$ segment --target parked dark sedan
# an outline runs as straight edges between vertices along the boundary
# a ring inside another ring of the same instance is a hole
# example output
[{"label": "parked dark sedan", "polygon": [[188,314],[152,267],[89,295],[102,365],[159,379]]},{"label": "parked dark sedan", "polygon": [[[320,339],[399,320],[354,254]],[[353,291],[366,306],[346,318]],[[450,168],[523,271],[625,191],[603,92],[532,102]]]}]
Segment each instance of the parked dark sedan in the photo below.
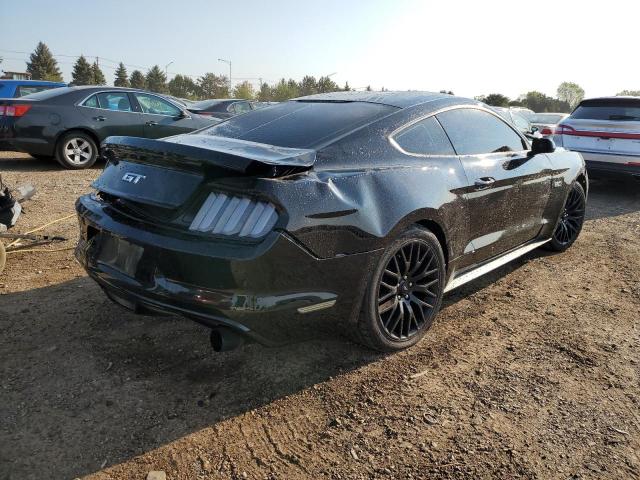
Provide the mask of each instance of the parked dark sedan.
[{"label": "parked dark sedan", "polygon": [[241,99],[213,99],[196,102],[188,107],[189,111],[202,115],[207,115],[222,119],[231,117],[239,114],[248,112],[255,109],[253,102]]},{"label": "parked dark sedan", "polygon": [[37,158],[56,158],[64,168],[77,169],[90,167],[97,159],[100,142],[110,135],[122,135],[152,138],[158,138],[190,132],[213,124],[217,120],[190,113],[184,108],[157,94],[140,90],[101,86],[58,88],[45,91],[18,99],[0,99],[0,144],[3,149],[23,151]]},{"label": "parked dark sedan", "polygon": [[581,154],[555,149],[552,140],[535,138],[532,143],[494,111],[479,102],[444,94],[343,92],[305,97],[235,117],[195,134],[181,135],[160,141],[115,136],[105,140],[108,164],[94,185],[97,193],[81,197],[76,204],[82,236],[75,254],[90,275],[115,302],[139,312],[169,312],[182,314],[212,328],[212,344],[218,351],[237,345],[242,337],[268,344],[315,331],[317,320],[328,327],[333,319],[365,345],[388,352],[414,345],[432,325],[444,294],[542,245],[559,252],[569,248],[579,235],[584,218],[588,181]]}]

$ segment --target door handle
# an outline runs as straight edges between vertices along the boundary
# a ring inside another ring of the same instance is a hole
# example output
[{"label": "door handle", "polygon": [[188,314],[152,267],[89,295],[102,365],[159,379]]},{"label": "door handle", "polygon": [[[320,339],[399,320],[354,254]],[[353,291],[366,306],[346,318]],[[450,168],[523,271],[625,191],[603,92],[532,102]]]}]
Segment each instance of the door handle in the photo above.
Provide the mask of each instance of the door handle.
[{"label": "door handle", "polygon": [[106,119],[106,117],[102,116],[97,116],[92,118],[95,120],[98,121],[105,121]]},{"label": "door handle", "polygon": [[146,125],[149,126],[154,126],[158,125],[158,122],[154,121],[150,121],[146,122]]},{"label": "door handle", "polygon": [[496,182],[495,178],[491,177],[482,177],[475,180],[474,184],[478,189],[487,188]]}]

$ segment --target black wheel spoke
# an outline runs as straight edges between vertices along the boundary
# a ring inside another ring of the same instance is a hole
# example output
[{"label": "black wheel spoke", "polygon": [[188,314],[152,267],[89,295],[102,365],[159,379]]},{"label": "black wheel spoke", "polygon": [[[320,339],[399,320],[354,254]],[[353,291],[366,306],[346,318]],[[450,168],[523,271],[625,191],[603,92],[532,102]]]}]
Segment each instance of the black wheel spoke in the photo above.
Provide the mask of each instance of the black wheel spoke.
[{"label": "black wheel spoke", "polygon": [[567,245],[575,241],[579,233],[584,220],[585,206],[584,198],[579,189],[574,186],[569,194],[558,224],[554,233],[555,240],[562,245]]},{"label": "black wheel spoke", "polygon": [[378,302],[380,306],[381,305],[383,304],[393,297],[394,298],[395,298],[397,294],[396,291],[390,291],[389,293],[379,298]]},{"label": "black wheel spoke", "polygon": [[417,282],[424,279],[425,278],[438,272],[438,268],[434,269],[433,269],[425,271],[413,277],[414,281]]},{"label": "black wheel spoke", "polygon": [[392,255],[382,271],[381,277],[378,281],[377,311],[380,323],[386,335],[395,340],[400,340],[404,341],[418,333],[428,323],[437,302],[435,301],[441,293],[439,260],[434,248],[424,241],[420,240],[412,240],[403,245]]}]

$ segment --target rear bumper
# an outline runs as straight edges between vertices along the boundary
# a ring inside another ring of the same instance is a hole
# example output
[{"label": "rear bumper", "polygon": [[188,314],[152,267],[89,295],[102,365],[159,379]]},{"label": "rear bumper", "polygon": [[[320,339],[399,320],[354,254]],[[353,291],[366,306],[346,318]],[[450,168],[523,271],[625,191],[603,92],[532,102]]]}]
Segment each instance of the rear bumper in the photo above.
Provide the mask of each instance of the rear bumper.
[{"label": "rear bumper", "polygon": [[[54,156],[54,145],[45,139],[29,138],[11,138],[4,141],[7,146],[6,150],[11,150],[23,152],[36,155]],[[0,139],[0,144],[2,144],[3,140]]]},{"label": "rear bumper", "polygon": [[76,207],[79,216],[81,235],[75,255],[88,273],[116,303],[138,312],[162,312],[184,315],[208,326],[225,325],[264,344],[276,344],[312,337],[320,330],[333,330],[337,323],[348,322],[358,313],[363,292],[372,267],[378,257],[377,251],[319,260],[285,234],[274,232],[258,245],[217,245],[200,237],[182,238],[158,231],[150,231],[112,211],[107,205],[89,195],[79,198]]},{"label": "rear bumper", "polygon": [[44,138],[17,136],[14,125],[5,123],[0,125],[0,150],[5,151],[16,151],[25,152],[30,154],[43,155],[54,155],[54,144],[50,141]]},{"label": "rear bumper", "polygon": [[605,153],[585,152],[580,152],[583,157],[588,170],[593,174],[605,174],[640,176],[640,156],[630,156]]}]

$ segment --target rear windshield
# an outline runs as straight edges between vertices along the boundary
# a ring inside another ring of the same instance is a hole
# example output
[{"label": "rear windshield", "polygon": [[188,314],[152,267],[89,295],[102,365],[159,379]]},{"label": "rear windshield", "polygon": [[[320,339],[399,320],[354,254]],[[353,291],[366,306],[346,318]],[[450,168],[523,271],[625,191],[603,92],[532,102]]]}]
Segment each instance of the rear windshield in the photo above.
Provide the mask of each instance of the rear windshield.
[{"label": "rear windshield", "polygon": [[194,109],[202,109],[200,110],[208,109],[225,110],[228,105],[233,102],[226,101],[216,100],[207,100],[196,102],[193,106]]},{"label": "rear windshield", "polygon": [[531,123],[552,124],[556,124],[560,122],[564,118],[565,114],[534,114],[529,119]]},{"label": "rear windshield", "polygon": [[396,107],[378,104],[361,102],[288,101],[263,109],[254,110],[243,115],[235,117],[199,132],[218,136],[227,137],[291,148],[307,148],[314,147],[397,110]]},{"label": "rear windshield", "polygon": [[58,88],[50,88],[46,90],[35,93],[29,94],[29,99],[38,100],[44,100],[72,91],[72,88],[66,87],[60,87]]},{"label": "rear windshield", "polygon": [[636,101],[615,100],[617,101],[595,102],[583,103],[577,107],[575,111],[571,114],[571,118],[578,119],[603,120],[612,121],[640,121],[640,102]]}]

